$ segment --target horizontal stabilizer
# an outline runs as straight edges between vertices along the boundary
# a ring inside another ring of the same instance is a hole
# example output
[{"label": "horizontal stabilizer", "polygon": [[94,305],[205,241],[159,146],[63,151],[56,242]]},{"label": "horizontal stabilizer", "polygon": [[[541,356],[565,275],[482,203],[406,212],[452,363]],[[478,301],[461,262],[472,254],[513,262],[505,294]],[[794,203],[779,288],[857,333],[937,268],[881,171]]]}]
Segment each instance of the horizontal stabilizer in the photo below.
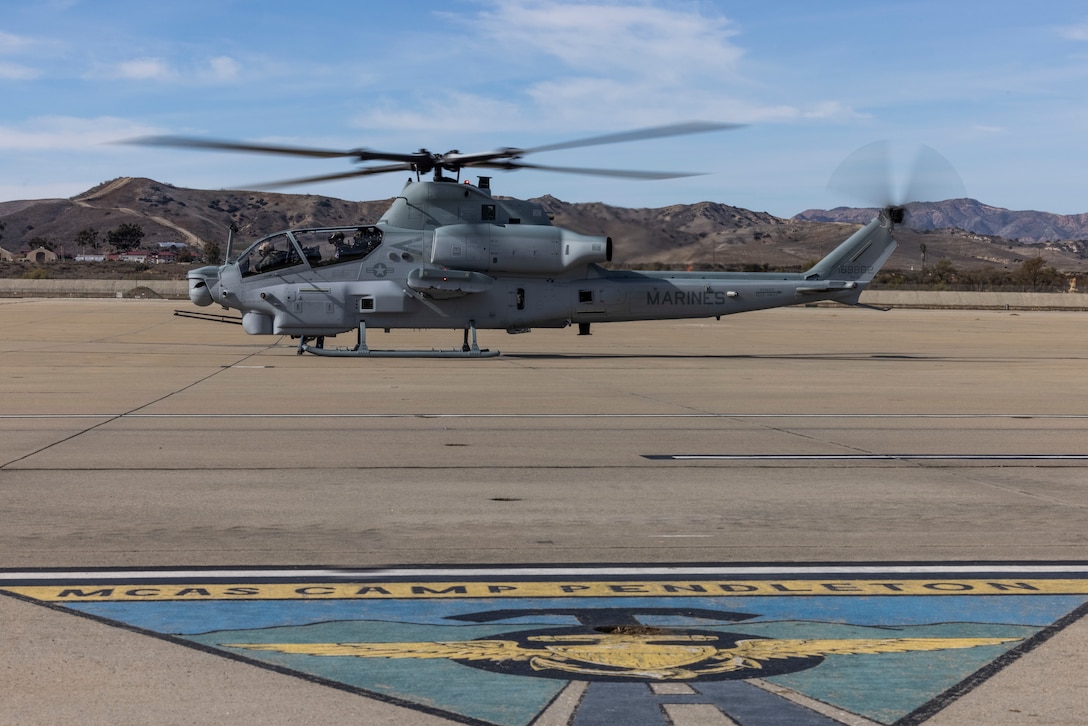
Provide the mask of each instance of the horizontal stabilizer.
[{"label": "horizontal stabilizer", "polygon": [[796,288],[796,292],[800,294],[814,294],[844,290],[852,290],[857,288],[857,283],[852,281],[850,282],[831,282],[823,284],[810,285]]}]

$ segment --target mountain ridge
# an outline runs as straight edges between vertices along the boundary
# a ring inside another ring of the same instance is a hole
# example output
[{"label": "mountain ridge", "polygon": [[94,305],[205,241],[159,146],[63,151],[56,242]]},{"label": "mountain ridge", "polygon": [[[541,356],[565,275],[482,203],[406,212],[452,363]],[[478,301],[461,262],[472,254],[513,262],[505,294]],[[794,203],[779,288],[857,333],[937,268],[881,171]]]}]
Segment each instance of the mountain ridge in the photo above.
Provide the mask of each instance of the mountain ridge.
[{"label": "mountain ridge", "polygon": [[[913,203],[906,205],[912,228],[922,230],[956,228],[980,234],[1002,237],[1013,240],[1038,243],[1088,239],[1088,213],[1066,215],[1028,210],[1016,211],[985,204],[975,199],[962,198],[937,202]],[[860,223],[872,218],[876,208],[859,208],[839,207],[831,210],[810,209],[794,215],[793,219],[806,221]]]},{"label": "mountain ridge", "polygon": [[[377,221],[392,199],[355,202],[319,195],[227,190],[191,190],[144,178],[123,177],[102,183],[72,198],[0,202],[1,246],[14,253],[41,239],[70,254],[78,253],[75,240],[81,231],[93,227],[102,241],[109,230],[125,223],[138,223],[145,232],[144,246],[198,241],[223,247],[230,225],[238,227],[239,246],[265,235],[289,227],[350,225]],[[553,223],[582,233],[612,236],[617,266],[706,267],[738,269],[803,268],[816,261],[877,213],[874,209],[807,210],[789,219],[710,201],[653,208],[623,208],[596,202],[568,202],[547,195],[534,199],[553,217]],[[1037,235],[1032,217],[969,200],[952,200],[931,205],[908,205],[909,220],[917,229],[898,229],[901,245],[889,262],[888,269],[911,269],[924,263],[921,246],[930,263],[945,258],[958,267],[1013,266],[1036,255],[1062,271],[1088,270],[1088,215],[1046,215],[1053,229],[1070,231],[1070,238],[1058,240],[1011,239],[977,229],[1019,230],[1026,235]],[[925,228],[942,222],[952,228]],[[1075,223],[1084,223],[1082,235]]]}]

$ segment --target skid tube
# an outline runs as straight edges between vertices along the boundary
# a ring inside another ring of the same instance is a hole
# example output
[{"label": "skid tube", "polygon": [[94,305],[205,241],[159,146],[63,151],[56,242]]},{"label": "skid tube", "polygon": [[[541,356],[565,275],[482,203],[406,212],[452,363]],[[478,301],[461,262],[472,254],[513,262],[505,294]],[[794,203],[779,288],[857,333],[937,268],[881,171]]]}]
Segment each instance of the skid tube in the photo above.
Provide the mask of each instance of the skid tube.
[{"label": "skid tube", "polygon": [[307,352],[315,355],[341,357],[427,358],[487,358],[501,355],[499,350],[482,349],[477,345],[476,326],[474,321],[470,321],[469,327],[464,330],[464,342],[461,349],[431,350],[398,350],[394,349],[372,350],[366,344],[366,322],[361,320],[358,329],[358,344],[352,348],[325,348],[323,338],[318,338],[317,344],[311,346],[308,342],[310,338],[306,336],[301,337],[297,353],[300,355]]}]

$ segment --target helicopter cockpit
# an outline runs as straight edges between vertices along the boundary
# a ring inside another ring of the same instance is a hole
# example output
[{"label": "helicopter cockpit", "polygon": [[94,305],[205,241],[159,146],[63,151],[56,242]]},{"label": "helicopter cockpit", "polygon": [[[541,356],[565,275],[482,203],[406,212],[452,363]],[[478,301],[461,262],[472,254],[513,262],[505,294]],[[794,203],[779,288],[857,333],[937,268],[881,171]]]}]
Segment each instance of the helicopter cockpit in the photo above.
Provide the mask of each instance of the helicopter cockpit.
[{"label": "helicopter cockpit", "polygon": [[286,232],[282,232],[262,239],[243,253],[238,260],[239,268],[243,277],[281,270],[301,264],[302,260],[296,247]]},{"label": "helicopter cockpit", "polygon": [[242,276],[247,277],[309,264],[313,268],[362,259],[368,256],[382,244],[383,232],[379,227],[371,225],[354,227],[301,229],[281,232],[265,237],[250,247],[238,257],[237,263]]}]

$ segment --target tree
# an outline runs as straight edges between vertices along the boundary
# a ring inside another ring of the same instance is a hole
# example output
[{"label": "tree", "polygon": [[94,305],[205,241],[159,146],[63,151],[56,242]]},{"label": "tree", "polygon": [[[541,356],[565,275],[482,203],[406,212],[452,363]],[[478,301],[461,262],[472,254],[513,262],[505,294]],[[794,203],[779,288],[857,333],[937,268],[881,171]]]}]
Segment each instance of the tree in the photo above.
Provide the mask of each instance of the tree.
[{"label": "tree", "polygon": [[139,225],[132,223],[123,223],[113,230],[109,231],[105,237],[110,247],[119,252],[123,252],[138,248],[144,236],[144,232]]},{"label": "tree", "polygon": [[81,249],[87,247],[93,250],[97,250],[99,246],[98,232],[92,227],[88,227],[77,233],[75,240],[77,244]]},{"label": "tree", "polygon": [[221,260],[221,250],[219,244],[214,242],[205,242],[203,246],[205,260],[210,263],[219,264]]},{"label": "tree", "polygon": [[0,223],[0,240],[4,239],[3,238],[3,232],[6,226],[1,220]]},{"label": "tree", "polygon": [[1064,276],[1053,267],[1047,266],[1043,257],[1036,257],[1024,261],[1014,275],[1014,279],[1020,284],[1032,291],[1057,287],[1059,289],[1064,286],[1065,280]]},{"label": "tree", "polygon": [[941,259],[933,266],[923,273],[923,280],[928,283],[936,286],[936,289],[949,289],[949,285],[954,285],[957,281],[958,273],[956,269],[950,261],[946,259]]}]

